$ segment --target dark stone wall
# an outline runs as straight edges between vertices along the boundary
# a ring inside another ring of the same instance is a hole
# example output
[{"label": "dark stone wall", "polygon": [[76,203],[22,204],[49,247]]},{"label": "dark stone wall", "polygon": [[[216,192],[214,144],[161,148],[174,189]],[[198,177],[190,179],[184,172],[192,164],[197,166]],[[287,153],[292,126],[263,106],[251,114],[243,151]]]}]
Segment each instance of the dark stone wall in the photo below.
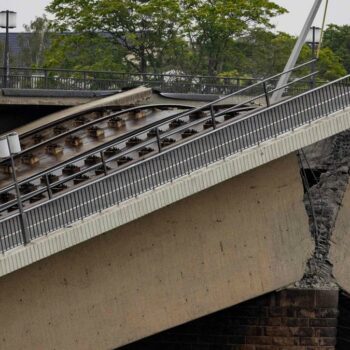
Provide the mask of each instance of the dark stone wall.
[{"label": "dark stone wall", "polygon": [[338,290],[306,290],[290,289],[279,292],[269,294],[202,318],[131,344],[119,349],[126,350],[153,350],[157,349],[168,350],[334,350],[336,343],[338,307]]},{"label": "dark stone wall", "polygon": [[340,293],[339,302],[339,307],[338,330],[338,336],[336,350],[350,350],[350,295],[345,293]]}]

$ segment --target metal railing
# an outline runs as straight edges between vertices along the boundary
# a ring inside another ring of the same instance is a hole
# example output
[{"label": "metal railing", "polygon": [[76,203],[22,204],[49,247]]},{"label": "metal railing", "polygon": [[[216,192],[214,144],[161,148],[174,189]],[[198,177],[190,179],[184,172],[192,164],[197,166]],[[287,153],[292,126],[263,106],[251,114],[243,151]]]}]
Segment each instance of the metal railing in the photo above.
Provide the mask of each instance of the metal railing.
[{"label": "metal railing", "polygon": [[[156,142],[159,153],[162,151],[162,142],[175,134],[208,122],[210,128],[216,128],[217,124],[217,118],[225,114],[231,114],[244,109],[248,111],[254,107],[248,107],[252,103],[263,99],[268,107],[270,103],[270,96],[275,90],[270,82],[275,80],[284,73],[280,73],[257,83],[197,108],[192,108],[185,112],[174,114],[155,122],[125,134],[113,140],[93,149],[67,160],[25,179],[20,181],[18,185],[22,185],[32,181],[37,181],[51,173],[60,171],[68,164],[74,164],[80,162],[90,155],[96,155],[100,156],[101,161],[91,167],[86,167],[81,171],[75,174],[75,176],[82,175],[91,171],[100,166],[104,167],[109,163],[123,156],[128,156],[132,153],[146,147],[150,146]],[[28,153],[32,153],[39,148],[52,143],[90,127],[113,118],[118,117],[126,113],[155,107],[157,108],[167,106],[165,105],[149,105],[141,107],[135,107],[110,114],[86,123],[80,126],[72,128],[65,132],[61,133],[27,148],[14,157],[19,159]],[[103,152],[112,147],[119,149],[124,142],[132,137],[147,139],[147,141],[143,142],[137,147],[129,148],[125,151],[119,153],[114,157],[104,160]],[[46,192],[50,195],[52,187],[63,184],[71,180],[74,177],[65,177],[59,181],[51,183],[46,183],[46,188],[45,186],[22,197],[22,200],[30,200],[31,198]],[[229,108],[225,108],[219,113],[215,113],[215,106],[234,96],[245,95],[254,94],[254,97],[247,97],[240,103]],[[36,134],[44,130],[48,127],[52,127],[62,122],[75,117],[86,112],[79,112],[63,119],[51,123],[40,127],[25,134],[20,139]],[[180,121],[180,125],[165,132],[161,129],[175,120]],[[0,204],[0,213],[5,210],[11,208],[15,203],[15,199],[4,204]],[[13,184],[0,189],[0,196],[12,190]],[[295,67],[290,71],[295,71],[308,65],[313,62],[311,61]],[[298,83],[309,79],[310,74],[297,80]],[[294,81],[282,87],[282,89],[286,89],[296,83]],[[156,129],[155,137],[148,138],[148,134]],[[197,113],[196,120],[184,121]],[[180,105],[175,105],[187,109],[188,107]],[[5,164],[8,160],[3,160],[1,164]],[[208,111],[210,113],[202,113]]]},{"label": "metal railing", "polygon": [[[217,94],[224,95],[235,92],[245,87],[249,86],[262,80],[257,78],[233,78],[206,76],[180,75],[168,74],[137,74],[97,71],[83,71],[60,69],[24,68],[18,68],[12,67],[8,77],[0,76],[0,87],[5,88],[21,89],[70,90],[95,90],[112,91],[135,87],[142,85],[151,87],[162,92],[193,93],[208,94]],[[292,96],[305,90],[305,84],[295,88],[295,91],[291,91]],[[271,81],[272,84],[276,85],[277,81]],[[0,68],[1,73],[4,70]]]},{"label": "metal railing", "polygon": [[[212,108],[209,117],[213,122],[213,130],[188,141],[183,142],[172,148],[165,149],[160,146],[159,152],[139,162],[118,170],[68,192],[56,196],[47,201],[25,209],[27,217],[31,240],[66,226],[107,208],[139,195],[210,164],[267,140],[306,124],[337,111],[350,106],[350,75],[298,96],[230,122],[221,127],[215,123],[215,119],[227,112],[223,111],[215,112]],[[23,243],[23,238],[21,234],[19,215],[16,213],[2,219],[0,223],[0,248],[3,252]],[[159,137],[163,139],[169,136],[170,132],[147,141],[155,143]],[[128,151],[136,151],[137,147]]]}]

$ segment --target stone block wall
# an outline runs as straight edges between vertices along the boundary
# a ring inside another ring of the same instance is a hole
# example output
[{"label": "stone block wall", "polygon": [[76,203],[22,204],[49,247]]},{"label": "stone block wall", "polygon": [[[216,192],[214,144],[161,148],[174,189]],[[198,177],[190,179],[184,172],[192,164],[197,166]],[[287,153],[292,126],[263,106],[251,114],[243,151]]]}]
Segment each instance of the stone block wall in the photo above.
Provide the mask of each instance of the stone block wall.
[{"label": "stone block wall", "polygon": [[336,350],[350,350],[350,295],[342,292],[339,298],[339,311],[338,326],[337,343]]},{"label": "stone block wall", "polygon": [[289,289],[276,293],[272,293],[186,324],[158,334],[122,348],[124,350],[153,350],[157,349],[168,350],[334,350],[336,346],[338,306],[338,290],[307,290]]}]

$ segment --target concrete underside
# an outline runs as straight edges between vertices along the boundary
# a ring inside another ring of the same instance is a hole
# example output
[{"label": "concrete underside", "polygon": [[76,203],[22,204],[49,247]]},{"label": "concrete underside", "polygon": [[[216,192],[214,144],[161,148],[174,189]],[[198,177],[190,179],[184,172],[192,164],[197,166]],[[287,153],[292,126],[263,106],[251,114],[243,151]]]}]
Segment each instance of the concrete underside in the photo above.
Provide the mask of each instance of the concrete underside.
[{"label": "concrete underside", "polygon": [[76,246],[0,278],[0,349],[83,349],[112,349],[147,336],[288,285],[300,279],[313,249],[308,222],[303,202],[303,190],[296,155],[291,154],[210,188]]},{"label": "concrete underside", "polygon": [[330,251],[330,261],[333,265],[333,275],[336,281],[342,289],[343,289],[350,294],[350,268],[349,270],[350,262],[350,193],[350,188],[348,183],[347,189],[344,195],[338,215],[335,226],[331,241],[332,245]]}]

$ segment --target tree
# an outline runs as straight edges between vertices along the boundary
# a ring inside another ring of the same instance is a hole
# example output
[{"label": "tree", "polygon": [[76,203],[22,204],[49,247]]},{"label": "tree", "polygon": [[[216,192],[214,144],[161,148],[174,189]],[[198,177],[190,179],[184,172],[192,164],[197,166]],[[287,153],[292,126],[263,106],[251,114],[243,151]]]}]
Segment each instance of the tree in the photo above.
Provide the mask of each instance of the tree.
[{"label": "tree", "polygon": [[342,63],[346,69],[349,74],[350,72],[350,26],[348,25],[340,26],[332,24],[325,30],[324,41],[324,46],[329,48],[340,58]]},{"label": "tree", "polygon": [[109,33],[108,39],[116,45],[120,45],[127,50],[129,54],[126,57],[128,64],[132,65],[138,72],[144,73],[150,68],[154,71],[158,70],[163,57],[163,53],[170,48],[177,41],[180,22],[180,10],[178,2],[173,0],[97,0],[53,0],[47,9],[51,13],[56,17],[56,27],[62,31],[73,31],[79,33]]},{"label": "tree", "polygon": [[[239,75],[246,75],[251,77],[262,78],[274,75],[282,72],[296,42],[296,38],[286,33],[275,33],[261,29],[255,29],[245,36],[233,42],[229,47],[229,59],[224,62],[223,71],[225,72],[237,71]],[[317,64],[318,76],[318,80],[332,80],[337,78],[343,76],[346,72],[339,59],[331,49],[327,48],[322,48],[320,54],[320,58]],[[308,45],[304,45],[299,57],[298,64],[312,60],[312,54],[311,49]],[[303,69],[299,69],[294,77],[299,77],[304,76],[310,73],[310,67],[304,67]]]},{"label": "tree", "polygon": [[[249,33],[234,41],[229,47],[229,54],[223,65],[223,71],[228,71],[237,70],[240,74],[258,78],[265,78],[277,74],[283,70],[295,43],[295,38],[285,33],[275,33],[259,28],[253,30]],[[310,59],[310,53],[308,47],[304,47],[299,58],[299,62],[304,62]],[[307,74],[307,70],[302,70],[301,73]]]},{"label": "tree", "polygon": [[[21,66],[30,67],[42,67],[44,62],[44,55],[46,50],[50,44],[50,38],[51,34],[49,30],[49,22],[45,15],[42,17],[38,17],[28,25],[24,26],[26,33],[19,34],[19,41],[20,51],[19,55],[17,59]],[[30,32],[30,35],[26,34]]]},{"label": "tree", "polygon": [[78,34],[80,33],[63,33],[53,35],[51,45],[45,52],[44,67],[49,68],[60,68],[76,70],[93,70],[114,71],[123,72],[129,70],[124,60],[126,54],[124,49],[119,45],[112,44],[106,37],[100,34],[88,33]]},{"label": "tree", "polygon": [[320,55],[318,64],[318,68],[319,72],[318,79],[321,80],[331,81],[341,77],[345,76],[347,72],[341,61],[340,57],[337,56],[328,46],[320,50]]},{"label": "tree", "polygon": [[268,0],[183,0],[182,5],[184,16],[184,30],[193,48],[198,54],[198,60],[206,62],[206,67],[208,75],[214,75],[221,71],[223,66],[226,52],[233,39],[238,39],[254,27],[273,27],[270,23],[270,19],[275,16],[286,12],[286,10],[274,3]]}]

